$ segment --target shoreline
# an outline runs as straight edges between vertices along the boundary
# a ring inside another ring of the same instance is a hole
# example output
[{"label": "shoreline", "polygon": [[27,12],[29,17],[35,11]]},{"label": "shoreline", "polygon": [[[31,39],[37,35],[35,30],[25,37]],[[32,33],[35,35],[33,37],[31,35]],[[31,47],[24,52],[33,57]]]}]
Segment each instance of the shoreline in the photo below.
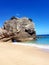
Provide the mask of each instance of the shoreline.
[{"label": "shoreline", "polygon": [[18,45],[30,46],[31,46],[43,49],[48,49],[49,51],[49,45],[45,45],[39,44],[32,43],[34,44],[30,43],[25,43],[17,42],[12,43]]}]

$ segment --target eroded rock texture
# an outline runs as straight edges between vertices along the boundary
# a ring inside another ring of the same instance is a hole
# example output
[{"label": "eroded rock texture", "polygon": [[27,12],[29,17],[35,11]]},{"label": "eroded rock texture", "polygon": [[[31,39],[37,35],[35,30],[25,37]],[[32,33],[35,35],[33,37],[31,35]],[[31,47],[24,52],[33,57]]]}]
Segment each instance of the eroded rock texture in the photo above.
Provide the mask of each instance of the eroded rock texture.
[{"label": "eroded rock texture", "polygon": [[12,18],[4,23],[3,28],[0,28],[0,41],[6,41],[4,42],[8,41],[6,42],[11,41],[11,42],[14,41],[27,41],[36,39],[36,32],[34,27],[34,23],[33,23],[32,19],[27,18],[25,17],[21,18],[17,18],[13,16]]}]

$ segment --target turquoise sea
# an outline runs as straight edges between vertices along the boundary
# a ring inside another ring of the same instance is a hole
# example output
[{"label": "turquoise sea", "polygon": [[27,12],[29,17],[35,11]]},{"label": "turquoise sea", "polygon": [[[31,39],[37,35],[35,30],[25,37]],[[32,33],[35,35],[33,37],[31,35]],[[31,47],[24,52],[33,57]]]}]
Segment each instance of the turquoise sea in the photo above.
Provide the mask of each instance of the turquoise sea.
[{"label": "turquoise sea", "polygon": [[29,46],[33,46],[39,48],[44,51],[47,52],[49,52],[49,35],[37,35],[37,36],[36,40],[32,41],[24,42],[14,42],[14,44],[22,45]]},{"label": "turquoise sea", "polygon": [[37,35],[37,36],[36,40],[32,41],[24,42],[18,43],[20,42],[14,42],[14,44],[23,45],[28,46],[32,46],[37,47],[47,52],[49,52],[49,35]]},{"label": "turquoise sea", "polygon": [[49,45],[49,35],[37,35],[37,36],[36,40],[27,42],[30,43],[31,43],[34,44],[32,43],[44,45]]}]

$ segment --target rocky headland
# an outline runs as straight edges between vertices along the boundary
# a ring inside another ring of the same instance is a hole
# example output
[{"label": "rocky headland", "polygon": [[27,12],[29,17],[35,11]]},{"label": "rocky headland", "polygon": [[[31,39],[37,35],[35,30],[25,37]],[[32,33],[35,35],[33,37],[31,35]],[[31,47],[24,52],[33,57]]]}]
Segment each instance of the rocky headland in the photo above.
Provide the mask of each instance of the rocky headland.
[{"label": "rocky headland", "polygon": [[25,17],[21,18],[15,17],[14,16],[9,19],[10,20],[5,21],[5,22],[2,28],[0,28],[0,41],[5,42],[10,42],[8,41],[12,42],[17,41],[18,42],[22,42],[31,40],[35,40],[36,38],[36,33],[34,24],[32,20],[32,19]]}]

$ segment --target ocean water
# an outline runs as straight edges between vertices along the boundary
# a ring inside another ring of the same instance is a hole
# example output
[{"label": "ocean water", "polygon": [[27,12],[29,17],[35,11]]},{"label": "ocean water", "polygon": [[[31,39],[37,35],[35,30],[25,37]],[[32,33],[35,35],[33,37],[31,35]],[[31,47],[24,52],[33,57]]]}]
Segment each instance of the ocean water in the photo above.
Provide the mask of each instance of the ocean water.
[{"label": "ocean water", "polygon": [[49,52],[49,35],[42,35],[38,36],[36,40],[32,41],[22,42],[14,42],[14,44],[22,45],[27,46],[32,46],[37,47],[41,49],[46,50],[46,52]]},{"label": "ocean water", "polygon": [[33,41],[29,41],[28,43],[32,43],[33,45],[33,43],[43,45],[49,45],[49,35],[39,35],[41,36],[37,37],[37,39]]}]

